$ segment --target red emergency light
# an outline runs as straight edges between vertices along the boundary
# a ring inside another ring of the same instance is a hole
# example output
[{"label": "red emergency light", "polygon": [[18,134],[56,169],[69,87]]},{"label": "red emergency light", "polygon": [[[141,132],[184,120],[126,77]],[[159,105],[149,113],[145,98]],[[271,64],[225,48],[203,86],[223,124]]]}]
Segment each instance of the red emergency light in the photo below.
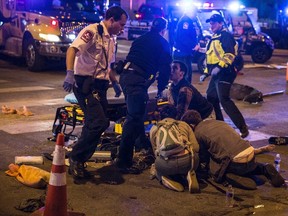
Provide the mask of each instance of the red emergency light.
[{"label": "red emergency light", "polygon": [[142,15],[138,13],[135,14],[136,19],[141,19]]},{"label": "red emergency light", "polygon": [[54,19],[51,20],[51,25],[54,27],[58,26],[58,20]]}]

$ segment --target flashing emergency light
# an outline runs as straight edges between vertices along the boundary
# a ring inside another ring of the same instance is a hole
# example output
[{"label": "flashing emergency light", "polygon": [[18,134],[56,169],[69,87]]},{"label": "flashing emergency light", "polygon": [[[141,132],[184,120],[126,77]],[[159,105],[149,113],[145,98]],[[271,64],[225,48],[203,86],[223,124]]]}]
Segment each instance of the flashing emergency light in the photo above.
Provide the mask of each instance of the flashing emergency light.
[{"label": "flashing emergency light", "polygon": [[54,19],[51,20],[51,25],[54,27],[58,26],[58,20]]},{"label": "flashing emergency light", "polygon": [[229,10],[232,11],[236,12],[240,10],[240,9],[244,9],[246,7],[239,2],[233,2],[229,4],[228,7]]},{"label": "flashing emergency light", "polygon": [[136,19],[140,19],[141,18],[141,14],[136,13],[135,15]]}]

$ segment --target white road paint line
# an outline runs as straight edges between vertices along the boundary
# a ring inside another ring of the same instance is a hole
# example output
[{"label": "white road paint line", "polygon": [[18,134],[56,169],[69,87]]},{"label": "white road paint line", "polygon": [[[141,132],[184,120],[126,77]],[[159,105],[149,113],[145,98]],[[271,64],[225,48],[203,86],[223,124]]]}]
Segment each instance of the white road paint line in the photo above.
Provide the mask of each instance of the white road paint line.
[{"label": "white road paint line", "polygon": [[10,81],[4,80],[0,80],[0,83],[6,83]]},{"label": "white road paint line", "polygon": [[52,130],[53,120],[46,120],[44,121],[38,121],[32,122],[34,121],[26,122],[19,122],[15,124],[2,125],[0,126],[0,130],[2,130],[7,133],[12,134],[20,134],[25,133],[36,132],[47,131]]},{"label": "white road paint line", "polygon": [[269,68],[282,69],[286,69],[287,67],[285,63],[279,64],[259,64],[252,63],[248,64],[244,64],[244,68]]},{"label": "white road paint line", "polygon": [[63,99],[65,98],[55,98],[57,99],[52,99],[36,100],[24,100],[8,102],[1,102],[0,105],[5,105],[9,107],[19,107],[24,105],[28,107],[39,106],[48,105],[62,105],[69,104]]},{"label": "white road paint line", "polygon": [[30,87],[20,87],[8,88],[4,88],[0,89],[0,93],[9,93],[16,92],[31,91],[49,90],[52,90],[56,88],[47,87],[43,86],[32,86]]},{"label": "white road paint line", "polygon": [[255,141],[268,139],[272,136],[276,136],[274,135],[272,135],[256,131],[250,130],[249,129],[249,133],[248,137],[245,138],[245,140],[247,140],[251,142],[251,141]]}]

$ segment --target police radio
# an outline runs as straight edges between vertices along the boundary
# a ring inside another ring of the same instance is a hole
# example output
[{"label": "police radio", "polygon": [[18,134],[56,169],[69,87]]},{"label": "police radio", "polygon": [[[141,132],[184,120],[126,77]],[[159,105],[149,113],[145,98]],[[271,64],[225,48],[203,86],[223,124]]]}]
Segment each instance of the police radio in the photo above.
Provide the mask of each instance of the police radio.
[{"label": "police radio", "polygon": [[100,24],[98,24],[97,27],[98,34],[101,36],[102,42],[102,48],[104,55],[106,64],[104,69],[103,67],[103,70],[106,70],[108,67],[108,58],[103,42],[103,37],[104,29],[102,25]]},{"label": "police radio", "polygon": [[97,26],[97,30],[99,34],[101,37],[102,39],[104,31],[104,30],[102,25],[100,24],[98,25]]}]

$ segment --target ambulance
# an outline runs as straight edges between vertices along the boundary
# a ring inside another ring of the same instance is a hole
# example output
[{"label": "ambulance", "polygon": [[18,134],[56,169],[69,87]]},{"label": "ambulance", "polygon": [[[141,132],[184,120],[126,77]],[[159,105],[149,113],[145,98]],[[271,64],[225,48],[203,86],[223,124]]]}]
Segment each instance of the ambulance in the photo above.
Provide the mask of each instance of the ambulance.
[{"label": "ambulance", "polygon": [[3,19],[10,21],[4,22],[0,20],[1,25],[0,30],[0,52],[9,56],[24,58],[29,70],[35,72],[44,70],[49,60],[60,61],[65,59],[67,49],[80,31],[82,29],[90,23],[100,22],[102,18],[102,13],[98,10],[95,0],[78,1],[72,0],[0,0],[0,9]]}]

